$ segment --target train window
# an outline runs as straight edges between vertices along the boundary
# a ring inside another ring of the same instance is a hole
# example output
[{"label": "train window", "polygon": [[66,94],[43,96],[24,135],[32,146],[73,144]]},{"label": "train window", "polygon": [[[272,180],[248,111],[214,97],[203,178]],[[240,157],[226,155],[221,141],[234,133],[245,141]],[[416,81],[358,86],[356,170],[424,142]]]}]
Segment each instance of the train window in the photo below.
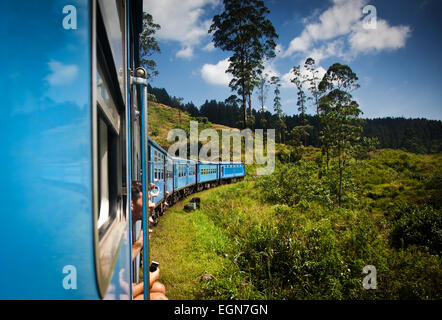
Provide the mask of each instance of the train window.
[{"label": "train window", "polygon": [[163,154],[161,157],[161,174],[162,172],[161,179],[164,180],[165,178],[165,172],[164,168],[165,164],[165,158]]},{"label": "train window", "polygon": [[99,119],[99,165],[101,169],[100,172],[100,180],[99,184],[100,196],[100,206],[98,224],[98,228],[101,228],[105,222],[109,220],[109,205],[108,166],[108,130],[106,125],[102,119]]},{"label": "train window", "polygon": [[157,160],[156,164],[157,174],[157,179],[158,181],[161,180],[161,155],[158,151],[157,154]]},{"label": "train window", "polygon": [[157,155],[155,149],[153,153],[154,153],[153,165],[154,175],[154,181],[158,180],[157,179],[157,173],[156,169]]},{"label": "train window", "polygon": [[122,163],[118,156],[120,149],[121,140],[119,139],[120,131],[120,115],[109,93],[108,86],[102,73],[101,67],[98,65],[97,80],[97,91],[102,93],[97,95],[97,104],[98,110],[97,114],[98,160],[98,174],[99,178],[98,187],[98,191],[99,197],[98,202],[99,206],[97,226],[99,230],[99,234],[101,239],[117,215],[118,190],[122,185],[122,181],[117,178],[121,178],[121,171],[117,174],[117,171],[122,169],[117,167]]},{"label": "train window", "polygon": [[100,8],[107,35],[111,49],[113,59],[117,73],[118,81],[119,82],[121,91],[124,92],[123,80],[125,76],[124,74],[123,61],[123,40],[124,20],[123,13],[124,15],[123,5],[123,1],[119,0],[99,0]]},{"label": "train window", "polygon": [[167,159],[167,179],[171,179],[172,178],[173,168],[173,162],[169,159]]},{"label": "train window", "polygon": [[[125,191],[127,187],[126,178],[126,160],[125,101],[125,96],[120,89],[122,84],[120,77],[124,76],[123,65],[125,50],[123,45],[125,42],[123,33],[120,28],[120,37],[114,38],[109,31],[113,27],[108,23],[113,20],[113,24],[125,26],[125,10],[120,1],[114,1],[116,5],[115,17],[110,17],[108,1],[99,1],[94,4],[100,4],[96,8],[96,36],[94,33],[96,48],[96,67],[93,71],[95,86],[93,95],[96,99],[93,115],[93,127],[94,147],[93,151],[94,175],[94,204],[95,238],[96,249],[95,253],[99,291],[101,295],[105,293],[112,274],[112,270],[126,227],[126,210],[128,205]],[[115,60],[114,47],[119,49],[119,58]]]}]

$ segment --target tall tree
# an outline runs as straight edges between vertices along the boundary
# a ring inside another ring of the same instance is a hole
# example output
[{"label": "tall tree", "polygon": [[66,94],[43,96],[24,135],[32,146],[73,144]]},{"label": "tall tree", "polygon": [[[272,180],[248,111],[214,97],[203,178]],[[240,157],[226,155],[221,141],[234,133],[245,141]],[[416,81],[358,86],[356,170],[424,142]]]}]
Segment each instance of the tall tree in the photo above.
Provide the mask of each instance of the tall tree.
[{"label": "tall tree", "polygon": [[260,109],[261,113],[266,111],[265,103],[267,99],[268,91],[269,87],[268,82],[268,74],[266,73],[264,74],[263,75],[261,71],[258,76],[258,82],[257,86],[258,100],[260,104]]},{"label": "tall tree", "polygon": [[364,120],[359,117],[362,112],[359,107],[358,103],[352,99],[351,91],[359,87],[358,80],[356,75],[349,66],[336,63],[329,68],[319,86],[320,90],[329,92],[321,98],[319,104],[319,110],[322,124],[321,139],[327,150],[327,157],[330,150],[333,156],[337,159],[338,165],[339,180],[338,191],[338,202],[340,208],[341,206],[343,187],[343,174],[348,162],[349,157],[354,149],[360,142],[363,129]]},{"label": "tall tree", "polygon": [[319,75],[319,71],[315,61],[313,58],[309,57],[310,58],[307,58],[304,64],[304,67],[307,72],[306,78],[306,82],[307,82],[309,86],[308,89],[310,91],[312,99],[316,109],[316,113],[319,114],[319,100],[321,95],[321,91],[319,89],[319,81],[321,80]]},{"label": "tall tree", "polygon": [[274,87],[274,110],[276,117],[276,128],[279,132],[279,142],[283,143],[282,142],[285,135],[285,131],[287,127],[285,123],[285,116],[283,112],[282,107],[280,93],[280,86],[281,88],[280,78],[276,76],[272,76],[274,77],[271,77],[270,82]]},{"label": "tall tree", "polygon": [[161,51],[158,43],[154,35],[156,31],[160,29],[160,25],[153,22],[153,16],[147,13],[144,13],[143,18],[143,30],[140,36],[141,62],[145,68],[147,72],[147,79],[149,79],[157,75],[158,75],[157,65],[155,61],[150,57],[155,53],[160,53]]},{"label": "tall tree", "polygon": [[306,115],[307,103],[307,96],[304,90],[304,86],[308,79],[306,75],[302,74],[299,64],[292,69],[294,76],[291,80],[297,88],[297,104],[300,118],[302,125],[294,127],[290,133],[295,145],[298,145],[302,142],[305,147],[307,144],[307,140],[313,127],[307,123]]},{"label": "tall tree", "polygon": [[251,95],[255,86],[258,72],[264,68],[263,64],[264,60],[275,56],[274,50],[276,46],[275,40],[278,36],[272,23],[265,17],[270,12],[264,4],[263,0],[223,0],[224,6],[224,12],[219,15],[215,15],[212,20],[212,24],[209,29],[209,33],[213,33],[213,39],[214,45],[224,51],[228,51],[234,54],[229,58],[230,64],[227,72],[232,74],[233,78],[229,85],[232,90],[237,92],[241,99],[241,103],[244,115],[243,122],[245,127],[247,127],[247,102],[251,111]]},{"label": "tall tree", "polygon": [[294,83],[297,88],[298,91],[297,96],[297,101],[298,111],[300,112],[300,116],[303,122],[305,122],[307,98],[305,92],[303,88],[305,82],[307,81],[305,76],[302,73],[299,65],[293,68],[294,78],[290,81]]}]

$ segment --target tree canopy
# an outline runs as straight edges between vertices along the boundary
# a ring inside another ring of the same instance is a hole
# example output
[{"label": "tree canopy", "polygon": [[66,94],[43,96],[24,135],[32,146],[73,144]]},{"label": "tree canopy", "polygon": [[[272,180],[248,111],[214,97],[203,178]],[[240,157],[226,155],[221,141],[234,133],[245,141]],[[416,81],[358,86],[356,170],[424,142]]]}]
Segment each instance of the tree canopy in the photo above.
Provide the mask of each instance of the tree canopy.
[{"label": "tree canopy", "polygon": [[232,90],[237,92],[240,97],[244,116],[243,121],[245,128],[248,124],[247,119],[247,102],[249,105],[249,113],[252,114],[251,95],[255,86],[256,86],[259,72],[263,70],[264,59],[268,59],[275,56],[274,50],[276,46],[275,40],[278,36],[271,21],[265,17],[270,11],[267,9],[262,0],[223,0],[224,5],[224,9],[223,13],[214,16],[209,31],[213,36],[214,46],[224,51],[232,52],[232,56],[229,59],[230,64],[227,72],[232,74],[233,78],[229,85]]}]

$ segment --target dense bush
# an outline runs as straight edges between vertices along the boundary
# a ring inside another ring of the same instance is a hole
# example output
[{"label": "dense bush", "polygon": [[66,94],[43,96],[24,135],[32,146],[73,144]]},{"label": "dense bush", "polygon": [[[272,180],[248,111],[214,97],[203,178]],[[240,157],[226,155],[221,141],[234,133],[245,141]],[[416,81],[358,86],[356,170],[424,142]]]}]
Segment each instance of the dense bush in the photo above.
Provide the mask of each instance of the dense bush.
[{"label": "dense bush", "polygon": [[[212,280],[203,284],[201,299],[442,299],[442,261],[441,257],[442,235],[442,210],[425,203],[430,192],[438,192],[440,156],[417,156],[398,151],[387,150],[374,155],[369,159],[350,167],[349,173],[354,179],[346,178],[345,206],[338,208],[332,205],[335,200],[336,174],[331,166],[329,171],[320,175],[318,163],[303,160],[279,166],[272,176],[257,177],[234,185],[224,186],[213,192],[205,204],[204,215],[230,240],[221,245],[212,240],[208,248],[224,256],[229,261]],[[377,273],[377,290],[365,290],[362,285],[363,278],[362,269],[368,265],[376,266]]]},{"label": "dense bush", "polygon": [[393,223],[392,240],[394,246],[398,248],[405,248],[411,245],[415,245],[427,247],[432,253],[441,255],[442,249],[442,210],[437,210],[428,206],[420,207],[408,205],[399,205],[396,210]]},{"label": "dense bush", "polygon": [[280,165],[275,173],[271,175],[263,177],[259,184],[263,192],[264,197],[269,201],[280,204],[285,204],[293,207],[302,201],[317,201],[327,205],[331,204],[331,198],[330,193],[326,186],[318,177],[318,167],[314,164],[301,161],[295,164],[290,164]]}]

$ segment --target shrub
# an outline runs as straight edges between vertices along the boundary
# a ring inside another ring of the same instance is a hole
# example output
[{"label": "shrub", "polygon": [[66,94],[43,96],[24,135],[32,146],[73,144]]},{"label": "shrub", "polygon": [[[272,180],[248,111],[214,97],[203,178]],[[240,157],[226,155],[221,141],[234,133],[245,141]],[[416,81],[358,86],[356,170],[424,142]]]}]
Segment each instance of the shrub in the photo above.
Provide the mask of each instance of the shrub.
[{"label": "shrub", "polygon": [[440,255],[442,248],[442,210],[438,210],[428,206],[419,207],[412,205],[399,205],[396,209],[393,223],[392,240],[393,245],[397,248],[405,248],[411,245],[415,245],[427,247],[432,252]]},{"label": "shrub", "polygon": [[296,164],[286,165],[281,165],[273,175],[263,177],[258,184],[262,191],[265,198],[273,203],[284,204],[291,206],[295,206],[301,201],[316,201],[328,205],[331,203],[329,192],[318,177],[318,169],[314,164],[301,161]]}]

